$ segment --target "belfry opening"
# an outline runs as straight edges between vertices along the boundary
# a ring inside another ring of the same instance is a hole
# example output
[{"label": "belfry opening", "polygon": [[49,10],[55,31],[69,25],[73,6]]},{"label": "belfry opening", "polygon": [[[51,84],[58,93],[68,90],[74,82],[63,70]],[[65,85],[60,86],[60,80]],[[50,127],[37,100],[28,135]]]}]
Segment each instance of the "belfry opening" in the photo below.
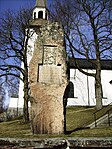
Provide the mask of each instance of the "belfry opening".
[{"label": "belfry opening", "polygon": [[43,11],[39,11],[38,14],[38,18],[44,19],[43,18]]}]

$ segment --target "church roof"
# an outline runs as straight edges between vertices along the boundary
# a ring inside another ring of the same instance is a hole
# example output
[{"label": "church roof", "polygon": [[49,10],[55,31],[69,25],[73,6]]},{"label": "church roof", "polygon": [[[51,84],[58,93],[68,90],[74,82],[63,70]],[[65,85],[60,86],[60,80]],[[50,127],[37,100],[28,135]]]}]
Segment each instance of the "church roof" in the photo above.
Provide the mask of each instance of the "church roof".
[{"label": "church roof", "polygon": [[[77,61],[80,68],[85,69],[95,69],[95,67],[94,63],[90,62],[89,62],[85,59],[81,59],[77,58]],[[101,69],[104,70],[112,70],[112,60],[101,60]],[[77,68],[77,67],[73,58],[69,58],[69,67],[72,68]]]},{"label": "church roof", "polygon": [[45,0],[36,0],[36,5],[34,6],[39,7],[46,7],[47,5],[47,1]]}]

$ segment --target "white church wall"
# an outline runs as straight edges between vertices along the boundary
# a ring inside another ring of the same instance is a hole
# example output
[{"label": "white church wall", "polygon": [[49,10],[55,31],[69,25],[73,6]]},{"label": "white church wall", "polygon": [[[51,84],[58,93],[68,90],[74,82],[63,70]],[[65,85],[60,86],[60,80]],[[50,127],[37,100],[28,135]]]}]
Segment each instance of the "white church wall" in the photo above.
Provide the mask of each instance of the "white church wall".
[{"label": "white church wall", "polygon": [[23,108],[23,100],[19,100],[19,98],[10,98],[9,108],[18,108],[16,107],[20,108]]},{"label": "white church wall", "polygon": [[23,89],[24,85],[22,81],[20,79],[19,90],[19,102],[20,100],[22,104],[22,108],[24,103],[23,97],[24,99],[24,93]]},{"label": "white church wall", "polygon": [[[9,106],[8,108],[18,108],[16,107],[20,108],[23,108],[24,102],[23,98],[12,98],[11,96]],[[30,103],[28,103],[29,108],[30,107]]]},{"label": "white church wall", "polygon": [[[73,82],[74,86],[74,98],[68,98],[68,102],[67,104],[68,106],[77,105],[85,106],[90,105],[92,106],[96,104],[95,95],[95,81],[93,77],[87,76],[80,72],[79,70],[75,69],[71,69],[70,72],[70,81]],[[112,71],[110,70],[102,70],[101,73],[101,77],[103,89],[103,96],[104,98],[102,99],[103,105],[106,105],[112,102],[112,86],[109,82],[111,79],[112,81]],[[96,70],[85,70],[89,72],[93,72]]]},{"label": "white church wall", "polygon": [[33,55],[34,47],[35,46],[35,42],[38,36],[33,29],[30,29],[30,39],[28,40],[28,44],[27,49],[28,47],[27,57],[28,67],[29,65],[30,61]]},{"label": "white church wall", "polygon": [[104,96],[103,100],[104,104],[108,104],[112,102],[112,85],[109,83],[112,79],[112,70],[102,70],[101,75],[102,80],[103,94],[103,98]]},{"label": "white church wall", "polygon": [[[30,36],[31,36],[29,40],[28,41],[28,50],[27,57],[28,67],[30,62],[30,61],[33,55],[34,48],[35,44],[35,40],[37,39],[37,35],[33,29],[30,29]],[[22,105],[23,108],[24,101],[23,97],[24,99],[24,94],[23,90],[24,86],[23,82],[20,80],[19,89],[19,101],[21,101]],[[23,62],[21,65],[22,68],[24,68]],[[22,75],[21,73],[21,77],[24,77]],[[30,107],[30,104],[29,105]]]}]

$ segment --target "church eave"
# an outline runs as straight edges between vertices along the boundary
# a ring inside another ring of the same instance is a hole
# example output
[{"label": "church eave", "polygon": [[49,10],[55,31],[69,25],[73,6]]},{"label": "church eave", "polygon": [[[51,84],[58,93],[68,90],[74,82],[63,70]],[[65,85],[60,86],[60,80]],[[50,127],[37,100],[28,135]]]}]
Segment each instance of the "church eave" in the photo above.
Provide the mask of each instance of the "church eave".
[{"label": "church eave", "polygon": [[[83,59],[78,58],[76,59],[78,64],[80,68],[85,69],[95,69],[95,67],[94,63],[89,62],[85,59],[81,58]],[[101,69],[104,70],[112,70],[112,60],[101,60]],[[73,69],[77,69],[77,67],[73,58],[69,58],[69,68]]]}]

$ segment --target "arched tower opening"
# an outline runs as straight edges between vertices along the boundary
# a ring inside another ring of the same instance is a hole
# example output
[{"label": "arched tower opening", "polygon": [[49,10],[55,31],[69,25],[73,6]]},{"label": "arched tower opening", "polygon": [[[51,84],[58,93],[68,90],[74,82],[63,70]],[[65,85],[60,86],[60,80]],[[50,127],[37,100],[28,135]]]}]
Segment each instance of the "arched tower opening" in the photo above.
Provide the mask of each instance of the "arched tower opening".
[{"label": "arched tower opening", "polygon": [[38,14],[38,18],[44,19],[43,18],[43,11],[39,11]]}]

